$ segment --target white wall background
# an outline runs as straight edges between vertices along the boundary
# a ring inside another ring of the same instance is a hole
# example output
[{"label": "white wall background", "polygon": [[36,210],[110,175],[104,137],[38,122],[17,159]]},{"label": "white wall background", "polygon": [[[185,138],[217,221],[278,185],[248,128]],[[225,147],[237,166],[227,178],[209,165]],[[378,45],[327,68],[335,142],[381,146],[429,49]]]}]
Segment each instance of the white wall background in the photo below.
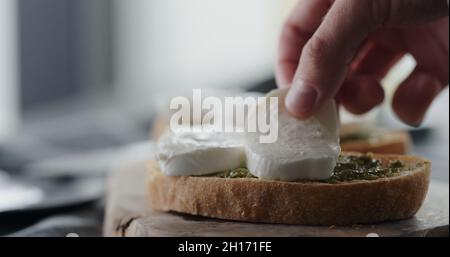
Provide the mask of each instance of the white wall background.
[{"label": "white wall background", "polygon": [[116,0],[115,12],[116,28],[115,36],[116,62],[115,72],[118,95],[132,100],[133,104],[148,103],[152,96],[163,91],[184,90],[192,88],[223,87],[243,86],[268,78],[272,72],[282,13],[293,0],[136,0]]},{"label": "white wall background", "polygon": [[16,39],[16,0],[1,0],[0,3],[0,141],[13,133],[17,127],[18,119],[17,80]]}]

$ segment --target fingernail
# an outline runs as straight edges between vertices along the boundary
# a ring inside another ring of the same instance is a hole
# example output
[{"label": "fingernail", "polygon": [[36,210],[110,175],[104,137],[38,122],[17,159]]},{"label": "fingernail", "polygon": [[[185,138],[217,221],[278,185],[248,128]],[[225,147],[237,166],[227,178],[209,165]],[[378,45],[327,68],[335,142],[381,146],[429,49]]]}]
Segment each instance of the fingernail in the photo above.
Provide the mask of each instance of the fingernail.
[{"label": "fingernail", "polygon": [[309,86],[305,86],[303,82],[292,86],[287,95],[285,102],[287,110],[292,114],[297,117],[302,118],[306,118],[311,115],[314,109],[316,103],[317,97],[317,92],[313,88]]}]

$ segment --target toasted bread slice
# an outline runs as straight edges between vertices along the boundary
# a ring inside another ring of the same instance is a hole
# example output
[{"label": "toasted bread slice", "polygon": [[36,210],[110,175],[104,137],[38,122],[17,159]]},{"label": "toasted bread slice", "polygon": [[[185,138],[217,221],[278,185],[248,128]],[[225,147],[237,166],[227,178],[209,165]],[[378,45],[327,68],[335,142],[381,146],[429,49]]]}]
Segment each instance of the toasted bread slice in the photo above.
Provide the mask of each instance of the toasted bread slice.
[{"label": "toasted bread slice", "polygon": [[408,154],[411,149],[411,139],[409,133],[403,130],[397,130],[391,131],[365,123],[347,123],[345,124],[341,124],[340,131],[341,147],[343,151],[350,152],[392,154]]},{"label": "toasted bread slice", "polygon": [[391,160],[401,160],[405,165],[406,169],[394,177],[382,178],[374,180],[356,180],[334,184],[319,182],[290,182],[263,180],[255,178],[230,178],[185,176],[181,177],[170,177],[163,174],[159,169],[157,162],[151,160],[148,164],[148,186],[150,203],[152,208],[164,211],[172,211],[215,218],[252,222],[313,225],[346,225],[370,223],[408,218],[413,216],[419,209],[426,195],[428,188],[431,165],[429,161],[417,157],[396,155],[374,155],[375,159],[381,160],[385,166]]},{"label": "toasted bread slice", "polygon": [[411,140],[408,132],[404,131],[393,131],[377,135],[367,139],[347,140],[341,142],[341,147],[343,151],[352,152],[370,153],[391,154],[409,154],[411,147]]}]

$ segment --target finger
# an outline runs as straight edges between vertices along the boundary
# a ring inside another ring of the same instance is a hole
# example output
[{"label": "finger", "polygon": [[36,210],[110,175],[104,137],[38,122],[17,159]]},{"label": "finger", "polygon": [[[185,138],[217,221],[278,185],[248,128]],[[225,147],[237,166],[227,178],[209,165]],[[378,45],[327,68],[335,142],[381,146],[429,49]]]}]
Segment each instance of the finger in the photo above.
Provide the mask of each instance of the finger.
[{"label": "finger", "polygon": [[361,75],[359,76],[355,76],[345,81],[338,95],[338,98],[341,104],[350,112],[354,114],[361,114],[365,113],[369,111],[383,102],[384,98],[384,90],[380,84],[378,79],[371,76],[365,75]]},{"label": "finger", "polygon": [[446,17],[438,20],[430,24],[434,29],[432,32],[436,38],[438,42],[441,42],[442,46],[447,53],[448,53],[449,47],[449,18],[448,16]]},{"label": "finger", "polygon": [[312,37],[305,46],[302,52],[300,62],[296,72],[292,86],[286,98],[286,108],[295,116],[299,118],[307,118],[320,108],[324,102],[334,96],[345,79],[349,65],[358,51],[361,44],[366,39],[368,34],[374,27],[376,23],[371,17],[370,12],[370,1],[351,0],[349,1],[336,1],[333,5],[322,23]]},{"label": "finger", "polygon": [[393,105],[393,109],[397,116],[404,122],[412,126],[417,127],[421,124],[428,108],[436,96],[437,96],[444,86],[439,80],[439,79],[432,75],[419,69],[416,69],[398,88],[395,93],[392,104]]},{"label": "finger", "polygon": [[371,31],[380,25],[393,26],[420,21],[428,21],[449,15],[446,6],[446,1],[442,0],[431,1],[411,0],[388,1],[382,0],[363,1],[359,0],[341,0],[334,3],[322,23],[303,49],[298,67],[295,74],[292,86],[286,98],[286,108],[295,116],[299,118],[307,118],[320,108],[326,100],[334,96],[343,82],[348,71],[348,67],[363,41]]},{"label": "finger", "polygon": [[283,26],[280,38],[278,54],[278,59],[276,67],[276,76],[278,87],[286,87],[290,85],[295,74],[303,47],[319,26],[323,18],[331,5],[329,1],[325,0],[301,0],[293,10],[291,14]]},{"label": "finger", "polygon": [[404,52],[385,47],[378,44],[373,44],[371,48],[355,65],[353,69],[353,73],[358,74],[363,74],[371,76],[378,81],[384,78],[391,68],[404,56]]},{"label": "finger", "polygon": [[[442,19],[444,20],[433,23],[434,26],[416,26],[414,30],[408,28],[404,30],[404,37],[410,40],[405,40],[405,44],[408,51],[412,54],[421,70],[432,74],[444,84],[448,84],[449,78],[449,66],[448,35],[448,19]],[[447,25],[445,26],[442,22],[442,21],[446,21]],[[447,38],[443,37],[443,33],[447,35]],[[413,40],[417,38],[421,40]]]},{"label": "finger", "polygon": [[[396,26],[410,24],[416,24],[431,21],[443,17],[448,16],[448,4],[447,0],[435,0],[431,1],[415,0],[394,0],[388,1],[380,0],[382,1],[375,0],[375,6],[373,14],[381,16],[384,24]],[[387,8],[388,12],[384,11],[383,8]]]}]

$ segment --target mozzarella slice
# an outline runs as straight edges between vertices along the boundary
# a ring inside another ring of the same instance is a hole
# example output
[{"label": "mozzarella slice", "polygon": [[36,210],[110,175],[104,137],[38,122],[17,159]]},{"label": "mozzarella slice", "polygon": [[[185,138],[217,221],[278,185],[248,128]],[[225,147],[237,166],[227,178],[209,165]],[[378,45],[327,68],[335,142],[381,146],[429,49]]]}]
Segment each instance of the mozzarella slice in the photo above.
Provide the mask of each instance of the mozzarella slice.
[{"label": "mozzarella slice", "polygon": [[158,148],[157,159],[163,173],[170,176],[204,175],[237,168],[244,166],[245,162],[245,152],[243,144],[243,135],[235,133],[220,133],[212,131],[180,131],[174,133],[169,131],[161,137],[158,143]]},{"label": "mozzarella slice", "polygon": [[[257,177],[265,179],[289,181],[300,180],[320,180],[329,178],[335,166],[340,153],[339,140],[339,123],[337,109],[333,100],[326,103],[320,111],[313,117],[303,121],[292,117],[284,107],[284,100],[287,93],[287,89],[279,89],[273,91],[268,94],[266,100],[268,101],[269,97],[278,97],[278,140],[273,143],[260,143],[259,140],[262,134],[258,132],[246,133],[246,150],[247,166],[250,172]],[[249,122],[253,122],[257,115],[249,115]],[[264,115],[270,115],[269,112]],[[273,109],[272,105],[269,109]]]}]

